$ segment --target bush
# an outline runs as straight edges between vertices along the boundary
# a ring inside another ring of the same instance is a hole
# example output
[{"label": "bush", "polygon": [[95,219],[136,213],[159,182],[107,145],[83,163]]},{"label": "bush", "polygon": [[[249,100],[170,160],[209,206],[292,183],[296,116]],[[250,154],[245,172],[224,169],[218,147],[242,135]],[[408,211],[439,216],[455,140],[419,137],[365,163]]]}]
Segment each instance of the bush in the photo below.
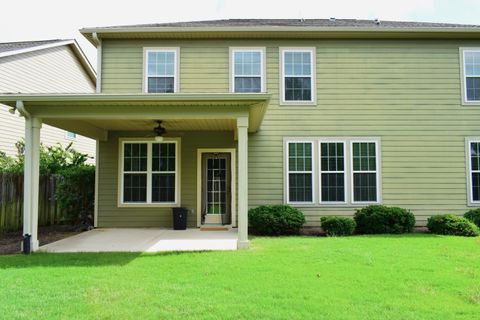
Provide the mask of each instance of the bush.
[{"label": "bush", "polygon": [[469,211],[464,214],[464,217],[469,220],[475,224],[479,227],[480,227],[480,208],[476,208],[478,209],[473,209]]},{"label": "bush", "polygon": [[300,230],[305,222],[304,214],[298,209],[285,205],[273,205],[269,206],[261,206],[256,208],[250,209],[248,213],[249,221],[249,225],[253,234],[264,235],[285,235],[298,234]]},{"label": "bush", "polygon": [[465,218],[458,216],[454,214],[445,214],[443,215],[439,215],[433,216],[428,219],[427,226],[430,232],[437,234],[446,235],[469,236],[479,236],[479,230],[477,226]]},{"label": "bush", "polygon": [[389,207],[381,205],[371,205],[357,210],[355,214],[354,219],[356,223],[356,232],[362,234],[399,234],[412,232],[415,224],[415,218],[412,212],[406,209],[395,207]]},{"label": "bush", "polygon": [[93,226],[94,201],[95,179],[95,167],[88,165],[80,165],[82,166],[71,167],[63,170],[58,173],[64,178],[59,184],[56,190],[56,195],[60,206],[65,212],[65,216],[66,222],[79,225],[84,229],[88,229]]},{"label": "bush", "polygon": [[352,235],[355,229],[356,225],[355,221],[351,219],[342,217],[321,217],[321,227],[325,232],[327,236],[345,236]]}]

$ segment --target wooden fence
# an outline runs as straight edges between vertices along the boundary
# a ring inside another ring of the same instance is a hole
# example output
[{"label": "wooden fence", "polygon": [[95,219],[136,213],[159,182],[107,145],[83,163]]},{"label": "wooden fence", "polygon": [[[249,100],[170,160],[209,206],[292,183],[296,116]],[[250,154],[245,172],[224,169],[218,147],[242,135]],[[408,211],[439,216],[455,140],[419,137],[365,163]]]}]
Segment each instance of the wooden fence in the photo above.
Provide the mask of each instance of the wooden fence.
[{"label": "wooden fence", "polygon": [[[23,223],[23,173],[0,173],[0,232],[10,231],[14,231],[22,229]],[[61,176],[51,175],[40,176],[39,201],[39,226],[56,224],[62,222],[64,216],[56,199],[55,192],[58,184],[62,178]]]}]

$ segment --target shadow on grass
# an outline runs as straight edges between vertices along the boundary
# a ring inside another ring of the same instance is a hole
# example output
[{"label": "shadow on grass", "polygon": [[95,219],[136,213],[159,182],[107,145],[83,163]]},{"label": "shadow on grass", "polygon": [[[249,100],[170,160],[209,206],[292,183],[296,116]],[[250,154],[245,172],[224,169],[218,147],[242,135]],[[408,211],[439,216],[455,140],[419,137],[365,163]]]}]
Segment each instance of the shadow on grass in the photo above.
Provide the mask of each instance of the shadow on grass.
[{"label": "shadow on grass", "polygon": [[170,251],[168,252],[154,252],[150,253],[136,252],[113,252],[91,253],[37,253],[29,255],[20,254],[0,256],[0,269],[19,268],[50,267],[92,267],[115,266],[124,266],[136,259],[143,258],[166,257],[172,257],[189,254],[208,254],[216,251]]}]

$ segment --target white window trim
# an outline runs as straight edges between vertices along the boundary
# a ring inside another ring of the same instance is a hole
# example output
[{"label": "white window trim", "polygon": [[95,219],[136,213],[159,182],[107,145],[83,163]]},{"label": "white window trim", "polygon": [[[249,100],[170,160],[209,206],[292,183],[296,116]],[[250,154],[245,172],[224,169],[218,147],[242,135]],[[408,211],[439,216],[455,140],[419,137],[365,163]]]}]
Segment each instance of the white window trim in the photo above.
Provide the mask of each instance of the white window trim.
[{"label": "white window trim", "polygon": [[[378,204],[382,203],[382,181],[381,150],[381,137],[353,137],[284,137],[283,140],[284,161],[283,165],[284,191],[284,203],[297,207],[302,207],[306,208],[313,207],[339,207],[354,208],[366,206],[372,204]],[[343,142],[344,146],[345,166],[344,165],[346,184],[345,182],[346,202],[321,202],[320,162],[320,142]],[[290,202],[289,197],[288,142],[313,142],[312,157],[313,155],[312,163],[313,177],[312,181],[313,185],[312,190],[313,193],[312,202]],[[352,172],[353,167],[352,154],[352,142],[376,142],[377,202],[353,202],[353,176]]]},{"label": "white window trim", "polygon": [[[77,134],[74,132],[69,131],[65,131],[65,139],[72,141],[76,141],[77,139]],[[70,133],[75,135],[74,137],[69,135]]]},{"label": "white window trim", "polygon": [[148,93],[148,53],[153,52],[174,52],[174,93],[178,93],[180,90],[180,82],[179,78],[180,70],[180,47],[143,47],[143,82],[142,89],[144,93],[155,94],[172,94],[170,93]]},{"label": "white window trim", "polygon": [[[317,97],[316,96],[317,87],[316,89],[316,47],[280,47],[279,52],[280,60],[279,58],[280,68],[280,77],[279,81],[280,85],[280,105],[294,105],[315,106],[317,102],[316,101]],[[284,54],[287,52],[310,52],[312,57],[311,66],[311,101],[285,101],[285,87],[284,83],[285,79],[284,64]]]},{"label": "white window trim", "polygon": [[[119,157],[118,162],[118,190],[117,192],[118,196],[117,207],[180,207],[180,202],[181,190],[180,186],[181,168],[180,166],[181,162],[181,138],[164,138],[163,142],[175,143],[176,148],[175,149],[176,158],[175,167],[176,169],[175,174],[175,202],[164,202],[160,203],[151,201],[152,191],[152,168],[152,143],[162,143],[155,140],[155,138],[119,138],[119,149],[118,153]],[[147,143],[147,200],[145,203],[127,203],[123,201],[124,173],[123,163],[124,151],[124,143]]]},{"label": "white window trim", "polygon": [[235,90],[234,58],[234,54],[238,52],[259,52],[261,55],[261,93],[267,92],[266,75],[266,47],[229,47],[229,67],[230,81],[229,85],[231,93],[236,93]]},{"label": "white window trim", "polygon": [[[348,197],[347,170],[347,166],[349,161],[347,157],[348,156],[347,151],[347,144],[345,140],[323,139],[318,139],[318,162],[319,178],[318,176],[319,182],[319,193],[318,197],[320,204],[325,205],[336,205],[347,204]],[[344,171],[323,171],[321,167],[321,143],[342,143],[343,145],[344,167]],[[344,201],[322,201],[322,186],[321,179],[322,173],[344,173]]]},{"label": "white window trim", "polygon": [[[294,139],[290,139],[285,141],[284,145],[285,155],[285,170],[286,174],[285,177],[286,191],[285,195],[286,203],[289,204],[297,205],[314,204],[316,201],[315,197],[316,193],[315,187],[316,183],[316,173],[315,152],[316,154],[315,148],[315,144],[313,140],[303,139],[298,140]],[[289,143],[311,143],[312,153],[312,171],[289,171]],[[289,173],[312,173],[312,201],[290,201],[289,184]]]},{"label": "white window trim", "polygon": [[466,153],[465,151],[466,157],[466,163],[467,173],[466,171],[467,179],[467,205],[471,207],[476,207],[480,206],[480,201],[475,201],[473,200],[472,183],[472,176],[473,170],[472,171],[471,153],[471,148],[470,144],[473,143],[480,143],[480,137],[468,137],[464,140],[466,141],[465,145]]},{"label": "white window trim", "polygon": [[480,47],[459,47],[460,65],[461,87],[462,106],[463,105],[480,105],[480,100],[469,101],[467,98],[466,76],[465,67],[465,53],[468,52],[480,52]]},{"label": "white window trim", "polygon": [[[352,204],[377,204],[381,202],[380,197],[381,197],[380,186],[380,178],[379,143],[378,139],[351,139],[349,142],[350,155],[349,159],[350,169],[350,188],[351,198],[350,200]],[[364,170],[356,171],[353,170],[353,143],[375,143],[375,149],[376,155],[375,156],[376,164],[376,171],[362,171]],[[377,192],[376,197],[377,201],[354,201],[354,173],[376,173],[376,188]]]}]

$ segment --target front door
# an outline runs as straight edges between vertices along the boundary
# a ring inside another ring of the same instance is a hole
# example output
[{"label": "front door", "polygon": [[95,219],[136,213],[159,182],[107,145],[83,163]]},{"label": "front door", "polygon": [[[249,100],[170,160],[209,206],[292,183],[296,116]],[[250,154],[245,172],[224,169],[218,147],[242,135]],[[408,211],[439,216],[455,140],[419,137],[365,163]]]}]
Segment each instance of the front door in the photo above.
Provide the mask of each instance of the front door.
[{"label": "front door", "polygon": [[202,153],[202,160],[202,224],[220,224],[224,225],[231,224],[231,172],[230,163],[231,165],[230,153]]}]

